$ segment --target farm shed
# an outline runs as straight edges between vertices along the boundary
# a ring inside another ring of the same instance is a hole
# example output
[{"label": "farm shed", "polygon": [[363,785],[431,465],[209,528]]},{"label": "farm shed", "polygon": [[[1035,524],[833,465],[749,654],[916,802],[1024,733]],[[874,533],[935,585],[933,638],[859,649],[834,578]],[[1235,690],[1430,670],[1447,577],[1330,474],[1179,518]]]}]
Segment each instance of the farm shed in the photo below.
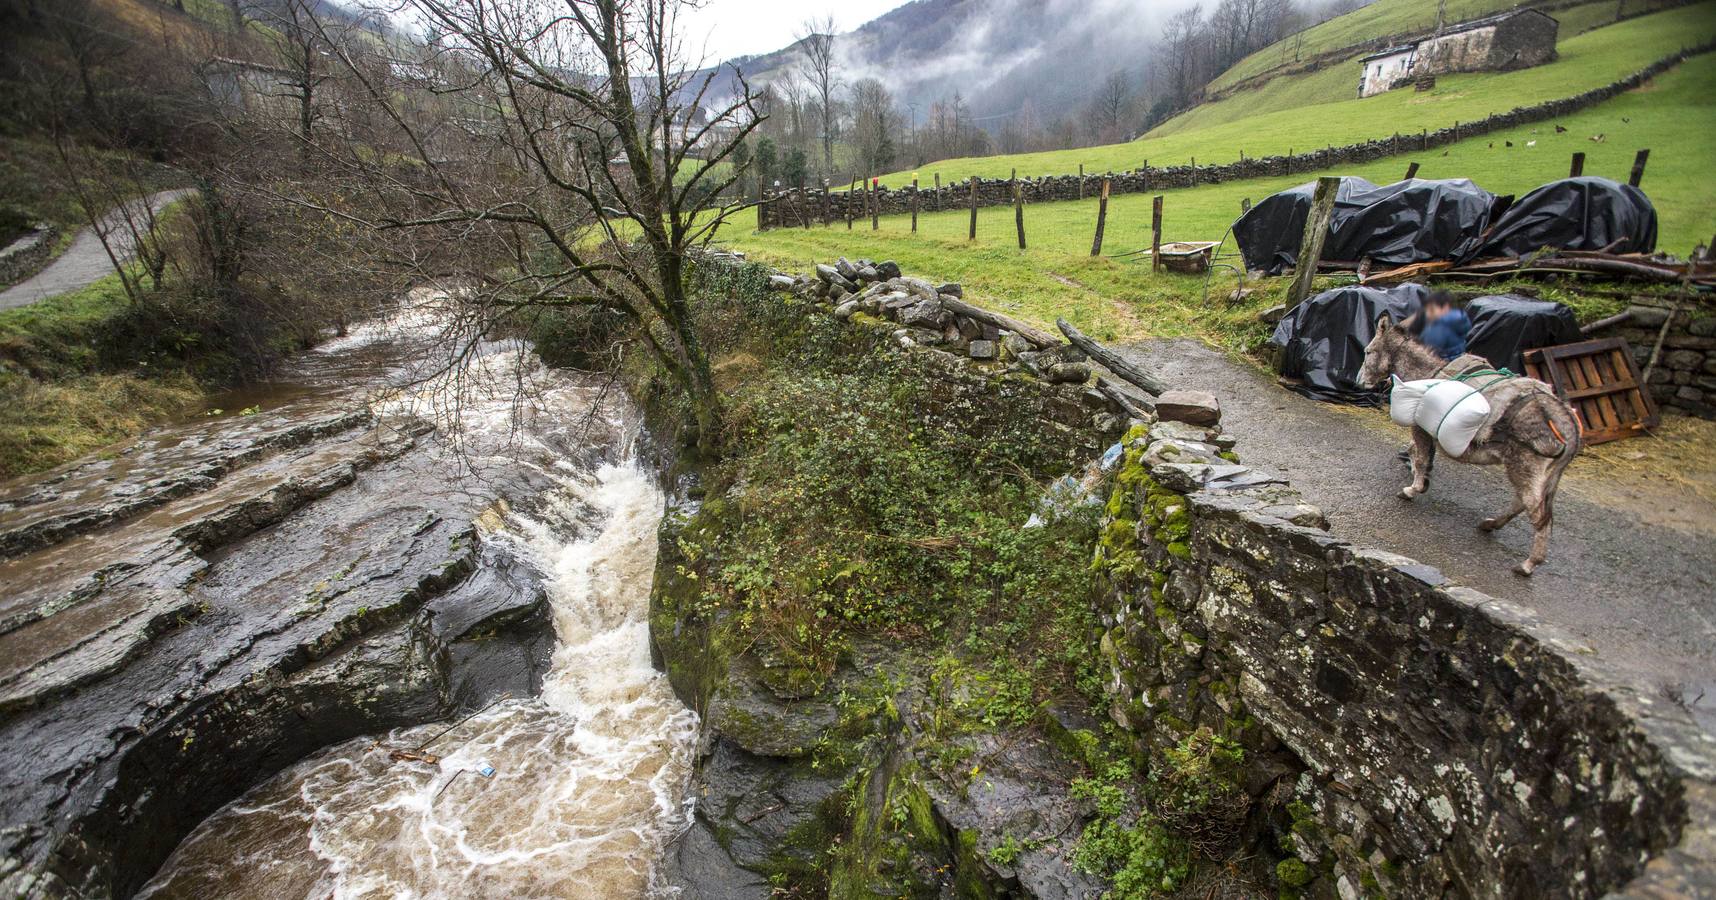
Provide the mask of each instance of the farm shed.
[{"label": "farm shed", "polygon": [[1555,18],[1539,10],[1526,8],[1446,26],[1433,35],[1410,43],[1389,48],[1361,59],[1362,70],[1359,97],[1366,97],[1383,92],[1418,76],[1477,71],[1504,71],[1541,65],[1554,59],[1559,24]]}]

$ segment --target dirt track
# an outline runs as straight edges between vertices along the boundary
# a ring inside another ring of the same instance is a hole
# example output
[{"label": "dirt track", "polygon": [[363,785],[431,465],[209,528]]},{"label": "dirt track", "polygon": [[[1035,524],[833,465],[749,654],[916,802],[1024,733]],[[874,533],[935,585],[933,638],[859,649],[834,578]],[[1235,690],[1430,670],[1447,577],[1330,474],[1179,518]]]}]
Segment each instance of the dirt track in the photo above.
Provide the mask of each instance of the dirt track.
[{"label": "dirt track", "polygon": [[[0,292],[0,310],[15,308],[66,292],[79,289],[114,272],[112,259],[92,228],[86,227],[80,230],[67,250],[36,275]],[[123,212],[117,209],[103,217],[103,230],[109,232],[109,239],[122,262],[132,258],[135,243],[129,230],[122,226]],[[173,201],[189,194],[189,190],[179,189],[160,192],[146,199],[157,214]]]},{"label": "dirt track", "polygon": [[1238,451],[1244,463],[1283,473],[1307,499],[1323,508],[1337,535],[1434,564],[1455,581],[1526,606],[1634,678],[1641,689],[1654,698],[1683,697],[1705,729],[1716,732],[1716,505],[1679,485],[1645,480],[1617,487],[1603,463],[1579,459],[1564,480],[1556,504],[1555,529],[1548,562],[1530,579],[1514,575],[1510,568],[1528,552],[1531,531],[1523,516],[1491,536],[1477,530],[1478,521],[1504,508],[1510,495],[1501,470],[1438,461],[1429,493],[1410,503],[1397,496],[1408,479],[1407,464],[1395,457],[1407,437],[1380,412],[1335,407],[1289,393],[1261,371],[1191,340],[1149,341],[1121,348],[1126,355],[1176,386],[1215,392],[1223,407],[1223,427],[1239,438]]}]

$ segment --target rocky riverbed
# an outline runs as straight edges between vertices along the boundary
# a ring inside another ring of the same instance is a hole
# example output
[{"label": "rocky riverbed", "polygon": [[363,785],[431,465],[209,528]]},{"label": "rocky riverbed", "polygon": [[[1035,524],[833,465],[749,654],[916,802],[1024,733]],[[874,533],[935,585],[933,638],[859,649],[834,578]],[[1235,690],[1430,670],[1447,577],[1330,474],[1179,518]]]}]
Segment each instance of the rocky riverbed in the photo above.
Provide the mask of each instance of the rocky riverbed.
[{"label": "rocky riverbed", "polygon": [[[556,879],[611,885],[610,896],[642,893],[651,875],[652,845],[675,831],[692,718],[650,667],[643,621],[661,496],[631,462],[636,416],[596,379],[540,368],[527,347],[508,342],[465,345],[475,363],[461,379],[445,379],[434,316],[416,306],[305,355],[278,385],[229,400],[230,409],[148,435],[132,445],[0,487],[0,848],[0,884],[13,896],[133,895],[147,883],[150,896],[215,896],[244,883],[248,896],[408,890],[419,896],[468,896],[473,889],[552,893]],[[484,710],[413,757],[400,757],[472,710]]]}]

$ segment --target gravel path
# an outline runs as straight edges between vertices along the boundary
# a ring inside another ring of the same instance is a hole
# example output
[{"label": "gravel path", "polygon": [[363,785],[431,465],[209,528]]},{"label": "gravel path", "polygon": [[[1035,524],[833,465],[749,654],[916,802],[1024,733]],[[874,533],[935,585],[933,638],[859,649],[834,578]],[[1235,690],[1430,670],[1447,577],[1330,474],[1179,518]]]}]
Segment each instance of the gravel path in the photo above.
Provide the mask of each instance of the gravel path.
[{"label": "gravel path", "polygon": [[[80,289],[114,272],[113,263],[94,230],[87,226],[80,230],[67,250],[35,276],[0,292],[0,310],[15,308],[66,292]],[[103,230],[108,232],[115,252],[124,260],[129,260],[135,248],[130,230],[122,226],[123,209],[114,209],[103,218]],[[170,203],[192,192],[188,189],[175,189],[151,195],[146,200],[157,213]]]},{"label": "gravel path", "polygon": [[1429,493],[1409,503],[1396,496],[1408,480],[1407,464],[1395,455],[1408,438],[1380,412],[1338,408],[1301,397],[1277,386],[1267,374],[1191,340],[1164,340],[1131,345],[1121,351],[1175,385],[1215,393],[1223,406],[1223,426],[1239,438],[1237,450],[1244,463],[1283,473],[1307,499],[1323,508],[1337,535],[1433,564],[1455,581],[1528,607],[1628,674],[1650,697],[1683,696],[1704,728],[1716,730],[1716,508],[1669,485],[1649,486],[1633,495],[1605,489],[1603,468],[1577,462],[1562,481],[1548,562],[1529,579],[1513,575],[1510,568],[1528,552],[1531,531],[1523,516],[1492,536],[1479,532],[1476,523],[1506,506],[1510,491],[1499,468],[1470,466],[1438,460]]}]

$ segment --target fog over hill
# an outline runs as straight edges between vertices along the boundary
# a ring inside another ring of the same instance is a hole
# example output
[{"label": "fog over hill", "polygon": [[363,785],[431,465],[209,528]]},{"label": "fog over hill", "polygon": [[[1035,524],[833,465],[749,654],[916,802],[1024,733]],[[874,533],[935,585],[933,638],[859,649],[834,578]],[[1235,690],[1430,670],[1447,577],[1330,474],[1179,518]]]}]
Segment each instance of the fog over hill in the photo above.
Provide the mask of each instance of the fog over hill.
[{"label": "fog over hill", "polygon": [[[1020,113],[1040,124],[1086,106],[1104,78],[1123,69],[1135,88],[1163,66],[1160,38],[1167,20],[1195,4],[1195,0],[1136,2],[1125,0],[914,0],[838,36],[836,43],[840,79],[846,86],[868,76],[887,85],[904,111],[916,107],[920,118],[931,103],[962,94],[977,124],[992,128]],[[788,76],[800,56],[797,44],[773,52],[729,61],[757,86]],[[1354,8],[1363,2],[1292,3],[1292,7]],[[1287,0],[1238,0],[1240,5],[1289,7]],[[1207,13],[1219,4],[1203,3]]]}]

